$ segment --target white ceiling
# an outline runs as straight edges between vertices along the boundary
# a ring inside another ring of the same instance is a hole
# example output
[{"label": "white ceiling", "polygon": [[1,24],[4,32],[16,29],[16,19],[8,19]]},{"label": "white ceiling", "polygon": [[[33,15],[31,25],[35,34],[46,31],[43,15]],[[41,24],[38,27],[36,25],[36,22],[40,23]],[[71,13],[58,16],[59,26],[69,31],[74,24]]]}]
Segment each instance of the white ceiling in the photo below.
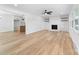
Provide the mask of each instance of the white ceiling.
[{"label": "white ceiling", "polygon": [[8,8],[19,10],[24,12],[33,14],[38,15],[42,15],[43,11],[46,9],[50,11],[50,10],[53,11],[53,15],[69,15],[69,14],[71,10],[73,5],[69,4],[18,4],[18,6],[14,6],[14,4],[3,4],[5,5],[0,5],[0,6],[7,7],[5,8],[10,7]]}]

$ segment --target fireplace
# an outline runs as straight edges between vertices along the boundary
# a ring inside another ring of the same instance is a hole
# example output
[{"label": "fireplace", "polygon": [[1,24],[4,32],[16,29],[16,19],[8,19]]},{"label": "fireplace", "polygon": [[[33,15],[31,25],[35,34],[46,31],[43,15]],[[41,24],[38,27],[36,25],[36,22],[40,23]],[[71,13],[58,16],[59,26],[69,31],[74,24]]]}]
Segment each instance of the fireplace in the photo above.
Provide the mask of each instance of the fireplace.
[{"label": "fireplace", "polygon": [[51,29],[53,30],[57,30],[58,28],[58,26],[56,25],[51,25]]}]

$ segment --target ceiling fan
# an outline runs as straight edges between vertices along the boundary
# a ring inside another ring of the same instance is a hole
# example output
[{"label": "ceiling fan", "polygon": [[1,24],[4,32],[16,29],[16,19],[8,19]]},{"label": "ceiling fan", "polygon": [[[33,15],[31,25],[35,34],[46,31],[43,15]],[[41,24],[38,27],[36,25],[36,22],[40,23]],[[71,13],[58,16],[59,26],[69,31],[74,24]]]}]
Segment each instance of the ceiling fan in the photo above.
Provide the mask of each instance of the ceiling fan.
[{"label": "ceiling fan", "polygon": [[54,12],[52,11],[50,11],[44,10],[44,13],[42,14],[46,14],[50,15]]}]

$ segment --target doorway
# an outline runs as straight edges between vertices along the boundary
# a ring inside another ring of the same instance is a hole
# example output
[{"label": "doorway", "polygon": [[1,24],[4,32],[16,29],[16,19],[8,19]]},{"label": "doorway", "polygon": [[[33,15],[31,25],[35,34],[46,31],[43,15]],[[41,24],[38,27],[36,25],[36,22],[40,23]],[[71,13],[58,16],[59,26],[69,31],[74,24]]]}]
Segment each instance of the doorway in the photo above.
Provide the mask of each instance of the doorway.
[{"label": "doorway", "polygon": [[25,32],[25,21],[24,17],[20,16],[16,16],[18,17],[15,17],[14,22],[14,32]]}]

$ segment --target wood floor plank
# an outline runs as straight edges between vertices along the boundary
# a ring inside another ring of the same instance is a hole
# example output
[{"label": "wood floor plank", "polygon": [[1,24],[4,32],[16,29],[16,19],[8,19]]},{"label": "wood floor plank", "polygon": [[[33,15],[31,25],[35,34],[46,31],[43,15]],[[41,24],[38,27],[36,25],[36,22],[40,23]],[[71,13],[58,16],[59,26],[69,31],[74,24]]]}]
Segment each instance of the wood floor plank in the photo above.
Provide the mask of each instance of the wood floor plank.
[{"label": "wood floor plank", "polygon": [[23,33],[12,32],[0,33],[0,54],[5,54],[20,55],[74,55],[78,53],[75,53],[75,51],[73,47],[73,43],[71,38],[70,37],[68,32],[58,32],[44,31],[41,31],[34,33],[27,35],[26,35]]}]

